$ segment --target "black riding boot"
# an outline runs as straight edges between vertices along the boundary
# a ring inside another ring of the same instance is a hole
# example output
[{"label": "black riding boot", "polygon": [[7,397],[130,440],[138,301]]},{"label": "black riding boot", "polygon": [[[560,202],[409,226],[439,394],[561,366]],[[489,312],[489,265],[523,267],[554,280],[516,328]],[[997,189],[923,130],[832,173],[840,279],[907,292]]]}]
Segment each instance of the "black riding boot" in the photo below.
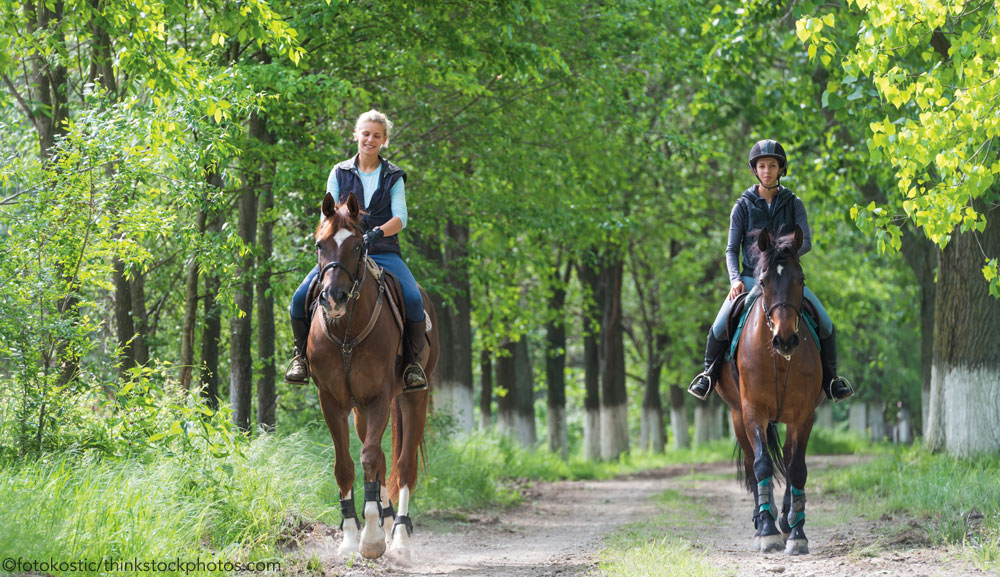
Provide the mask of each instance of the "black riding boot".
[{"label": "black riding boot", "polygon": [[830,335],[820,341],[821,353],[821,361],[823,373],[823,388],[827,398],[836,402],[840,402],[854,395],[854,388],[846,378],[837,376],[837,355],[835,329]]},{"label": "black riding boot", "polygon": [[291,323],[295,348],[294,356],[285,374],[285,381],[289,383],[299,385],[308,383],[309,377],[309,372],[306,357],[306,345],[309,332],[309,321],[298,319],[291,317]]},{"label": "black riding boot", "polygon": [[427,389],[428,385],[427,378],[419,362],[426,342],[426,336],[425,332],[426,320],[416,322],[407,321],[405,330],[406,342],[404,362],[405,366],[403,378],[404,382],[404,392],[408,392]]},{"label": "black riding boot", "polygon": [[705,370],[696,376],[689,386],[688,392],[701,400],[705,400],[710,393],[716,381],[718,370],[718,366],[723,363],[719,362],[724,352],[728,341],[720,341],[716,339],[712,330],[710,329],[707,341],[705,355]]}]

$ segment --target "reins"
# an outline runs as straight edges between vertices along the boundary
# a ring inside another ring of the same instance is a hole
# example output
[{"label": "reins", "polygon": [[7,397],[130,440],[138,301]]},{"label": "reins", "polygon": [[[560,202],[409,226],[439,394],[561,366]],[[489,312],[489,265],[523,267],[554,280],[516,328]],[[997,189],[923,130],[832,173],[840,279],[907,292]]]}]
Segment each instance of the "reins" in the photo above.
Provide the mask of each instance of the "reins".
[{"label": "reins", "polygon": [[[774,421],[775,423],[779,422],[782,411],[787,389],[788,380],[791,373],[791,355],[788,359],[788,366],[786,370],[786,375],[780,397],[779,394],[778,379],[776,361],[776,356],[772,350],[772,359],[775,387],[775,397],[777,405],[777,412]],[[795,331],[798,332],[799,322],[801,315],[800,309],[786,302],[780,302],[765,309],[764,295],[762,291],[760,299],[761,303],[761,310],[764,311],[766,323],[773,333],[773,326],[770,318],[770,314],[775,308],[782,307],[788,307],[793,309],[797,314],[795,324]]]},{"label": "reins", "polygon": [[361,290],[367,277],[368,267],[366,263],[369,249],[365,248],[359,258],[358,266],[361,270],[354,274],[339,262],[335,261],[324,266],[319,277],[320,283],[328,270],[339,268],[345,271],[349,277],[354,283],[348,296],[348,300],[350,309],[343,339],[339,338],[330,332],[330,319],[327,315],[324,307],[318,307],[322,310],[323,318],[323,330],[328,339],[341,349],[344,363],[345,377],[345,384],[353,402],[354,397],[350,387],[350,379],[351,357],[353,351],[372,331],[380,315],[385,291],[385,276],[379,276],[378,289],[378,294],[375,307],[368,322],[362,331],[353,339],[349,338],[357,303],[360,299]]}]

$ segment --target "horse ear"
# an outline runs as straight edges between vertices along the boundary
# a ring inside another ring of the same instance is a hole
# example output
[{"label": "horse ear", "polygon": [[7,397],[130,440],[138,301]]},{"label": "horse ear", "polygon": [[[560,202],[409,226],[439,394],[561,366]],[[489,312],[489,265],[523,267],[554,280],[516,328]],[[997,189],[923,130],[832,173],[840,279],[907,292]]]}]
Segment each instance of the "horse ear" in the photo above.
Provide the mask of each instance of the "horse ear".
[{"label": "horse ear", "polygon": [[794,246],[796,254],[797,254],[803,243],[803,232],[800,226],[796,224],[794,235]]},{"label": "horse ear", "polygon": [[766,252],[771,245],[771,239],[769,234],[766,229],[761,229],[758,235],[757,242],[757,246],[761,253]]},{"label": "horse ear", "polygon": [[360,211],[360,206],[355,195],[351,194],[348,198],[347,203],[349,214],[352,219],[357,219],[359,215]]},{"label": "horse ear", "polygon": [[337,205],[332,195],[328,193],[324,195],[324,197],[321,210],[324,217],[329,218],[333,216],[336,212]]}]

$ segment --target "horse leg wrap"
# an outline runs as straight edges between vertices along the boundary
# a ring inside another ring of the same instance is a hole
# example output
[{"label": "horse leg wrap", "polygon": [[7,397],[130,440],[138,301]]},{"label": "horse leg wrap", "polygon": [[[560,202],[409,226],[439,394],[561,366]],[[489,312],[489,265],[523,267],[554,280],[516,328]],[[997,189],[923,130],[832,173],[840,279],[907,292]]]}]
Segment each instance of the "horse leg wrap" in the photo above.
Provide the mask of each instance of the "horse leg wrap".
[{"label": "horse leg wrap", "polygon": [[365,499],[365,506],[369,502],[374,502],[378,509],[379,519],[380,525],[382,522],[383,512],[381,504],[381,485],[378,481],[372,482],[365,481],[364,485]]},{"label": "horse leg wrap", "polygon": [[392,532],[394,533],[396,526],[402,525],[406,528],[408,536],[412,535],[413,529],[412,521],[409,516],[401,515],[396,517],[395,521],[393,525]]},{"label": "horse leg wrap", "polygon": [[758,515],[767,510],[771,515],[772,519],[776,519],[778,516],[775,511],[773,499],[773,487],[771,483],[772,479],[773,478],[769,477],[758,483]]},{"label": "horse leg wrap", "polygon": [[382,509],[381,517],[384,519],[389,518],[395,519],[396,513],[393,505],[390,499],[388,506]]},{"label": "horse leg wrap", "polygon": [[342,520],[340,525],[340,529],[343,530],[344,524],[348,519],[353,519],[359,531],[361,529],[361,525],[356,513],[355,503],[353,497],[349,499],[341,499],[340,501],[342,516]]},{"label": "horse leg wrap", "polygon": [[788,513],[787,520],[790,527],[794,527],[805,519],[805,510],[806,498],[805,491],[791,487],[792,499],[792,505]]}]

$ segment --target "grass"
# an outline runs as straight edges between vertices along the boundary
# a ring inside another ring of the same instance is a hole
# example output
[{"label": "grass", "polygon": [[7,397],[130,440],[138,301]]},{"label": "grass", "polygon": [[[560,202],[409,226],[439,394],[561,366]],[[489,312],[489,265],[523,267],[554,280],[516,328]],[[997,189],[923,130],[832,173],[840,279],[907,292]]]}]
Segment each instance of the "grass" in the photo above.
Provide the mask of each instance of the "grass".
[{"label": "grass", "polygon": [[850,495],[857,503],[856,509],[867,517],[877,519],[884,515],[903,514],[917,517],[926,528],[928,540],[935,544],[960,544],[981,567],[1000,570],[1000,476],[1000,456],[961,459],[939,454],[932,454],[918,447],[899,449],[879,457],[867,464],[826,474],[824,481],[828,490]]},{"label": "grass", "polygon": [[599,569],[604,577],[671,577],[675,576],[714,577],[734,574],[731,572],[722,572],[708,562],[705,552],[694,549],[689,541],[690,535],[685,535],[682,528],[698,524],[691,521],[708,519],[708,511],[702,502],[682,495],[674,490],[669,490],[659,496],[655,502],[656,512],[645,520],[627,525],[619,529],[605,540],[605,548],[600,555]]}]

